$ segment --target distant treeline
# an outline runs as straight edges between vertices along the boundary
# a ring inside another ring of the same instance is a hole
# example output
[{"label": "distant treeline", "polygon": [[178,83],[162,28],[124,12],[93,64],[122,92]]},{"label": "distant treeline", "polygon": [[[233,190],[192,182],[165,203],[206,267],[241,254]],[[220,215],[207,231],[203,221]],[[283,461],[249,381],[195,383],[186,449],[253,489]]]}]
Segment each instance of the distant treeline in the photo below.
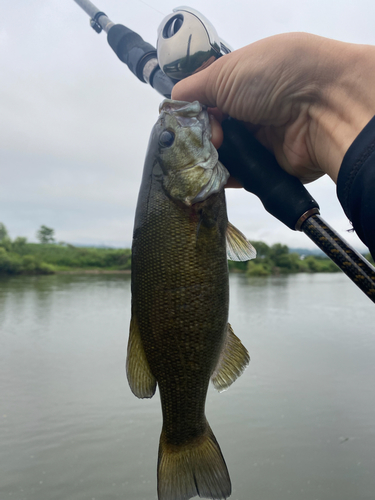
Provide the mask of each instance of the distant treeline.
[{"label": "distant treeline", "polygon": [[[63,271],[98,270],[114,271],[119,270],[131,270],[131,249],[120,249],[85,247],[78,247],[64,243],[56,243],[53,237],[54,230],[43,225],[37,233],[40,243],[29,243],[26,238],[18,237],[12,241],[9,237],[5,227],[0,222],[0,274],[16,275],[21,274],[51,274]],[[325,272],[337,272],[341,270],[327,257],[309,255],[305,257],[297,253],[290,252],[287,246],[279,243],[269,246],[263,242],[256,241],[252,243],[257,251],[257,258],[248,262],[229,262],[229,270],[233,272],[244,272],[251,276],[266,276],[272,274],[308,272],[308,273]],[[373,263],[370,254],[365,256]]]},{"label": "distant treeline", "polygon": [[[305,256],[297,253],[291,252],[287,246],[279,243],[269,246],[265,243],[260,241],[251,242],[257,251],[257,258],[248,262],[229,262],[229,269],[233,271],[242,271],[251,276],[267,276],[273,274],[284,274],[306,272],[304,273],[341,272],[340,268],[331,260],[327,257],[318,255],[309,255]],[[372,263],[374,263],[369,253],[365,257]]]},{"label": "distant treeline", "polygon": [[0,274],[16,275],[21,274],[51,274],[63,271],[96,270],[130,270],[131,264],[131,249],[115,249],[88,247],[78,247],[62,242],[56,243],[53,229],[43,225],[39,229],[36,234],[39,243],[29,243],[25,237],[18,237],[12,241],[4,224],[0,223]]},{"label": "distant treeline", "polygon": [[46,244],[28,243],[25,238],[16,238],[13,242],[0,240],[0,274],[8,274],[12,275],[23,274],[51,274],[62,271],[95,270],[126,270],[130,269],[131,263],[131,253],[130,249],[117,249],[97,248],[77,247],[67,244]]}]

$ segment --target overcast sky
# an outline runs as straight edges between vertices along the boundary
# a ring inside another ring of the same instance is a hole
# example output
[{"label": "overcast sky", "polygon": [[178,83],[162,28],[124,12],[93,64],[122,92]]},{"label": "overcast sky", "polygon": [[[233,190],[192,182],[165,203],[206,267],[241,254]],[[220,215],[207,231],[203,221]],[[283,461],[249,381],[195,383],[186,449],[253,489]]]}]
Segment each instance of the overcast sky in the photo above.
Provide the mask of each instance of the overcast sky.
[{"label": "overcast sky", "polygon": [[[124,64],[120,62],[107,44],[105,33],[97,34],[90,28],[88,15],[72,0],[20,0],[2,4],[0,31],[0,221],[6,225],[11,237],[25,236],[33,242],[38,228],[43,224],[55,229],[57,240],[90,245],[130,246],[136,201],[149,134],[158,114],[158,106],[162,98],[151,88],[137,80]],[[249,0],[208,0],[204,2],[191,0],[189,6],[200,10],[215,26],[220,36],[236,49],[264,37],[283,32],[304,31],[349,42],[375,44],[375,1],[317,0],[313,1],[295,0],[253,2]],[[227,190],[229,219],[250,239],[285,243],[293,247],[315,247],[304,234],[292,231],[268,214],[255,196],[241,190]],[[96,0],[95,4],[114,22],[124,24],[138,33],[149,43],[156,45],[156,32],[159,24],[178,4],[170,0],[145,1]],[[347,232],[350,226],[336,198],[336,187],[330,179],[325,178],[307,186],[320,205],[322,216],[348,240],[358,248],[364,248],[356,236]]]}]

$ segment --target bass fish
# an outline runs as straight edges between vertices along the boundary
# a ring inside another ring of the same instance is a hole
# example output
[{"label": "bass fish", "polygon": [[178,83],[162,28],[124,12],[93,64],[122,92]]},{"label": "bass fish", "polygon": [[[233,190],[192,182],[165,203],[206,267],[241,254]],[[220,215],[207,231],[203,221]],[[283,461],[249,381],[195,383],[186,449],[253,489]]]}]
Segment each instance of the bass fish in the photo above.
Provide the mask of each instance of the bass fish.
[{"label": "bass fish", "polygon": [[161,104],[159,118],[152,131],[148,147],[136,211],[132,249],[132,312],[126,365],[128,382],[133,393],[140,398],[151,398],[159,385],[163,418],[158,457],[158,500],[186,500],[197,495],[204,498],[225,499],[231,494],[230,477],[220,448],[205,416],[205,402],[210,378],[218,391],[225,390],[245,369],[250,359],[247,351],[228,324],[229,287],[227,257],[233,260],[248,260],[255,257],[255,250],[242,234],[228,222],[224,190],[229,173],[218,160],[218,154],[211,142],[211,132],[207,110],[197,101],[192,103],[166,100]]}]

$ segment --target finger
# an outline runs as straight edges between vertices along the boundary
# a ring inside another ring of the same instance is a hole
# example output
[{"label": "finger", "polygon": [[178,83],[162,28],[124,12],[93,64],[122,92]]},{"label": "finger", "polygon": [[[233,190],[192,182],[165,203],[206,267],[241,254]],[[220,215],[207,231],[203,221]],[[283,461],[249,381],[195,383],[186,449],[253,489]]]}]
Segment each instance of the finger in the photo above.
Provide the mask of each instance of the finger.
[{"label": "finger", "polygon": [[221,145],[223,141],[223,131],[221,125],[217,119],[211,114],[209,114],[210,123],[211,127],[211,135],[212,133],[211,141],[216,149],[218,149]]},{"label": "finger", "polygon": [[227,115],[226,115],[220,110],[218,108],[208,107],[207,109],[208,113],[214,116],[216,120],[220,123],[226,118],[227,118]]},{"label": "finger", "polygon": [[234,178],[230,176],[228,180],[226,186],[225,184],[225,188],[243,188],[242,184]]},{"label": "finger", "polygon": [[172,89],[172,99],[177,100],[189,101],[190,102],[197,100],[203,104],[212,107],[216,107],[216,101],[211,88],[207,83],[208,79],[212,72],[212,67],[214,64],[212,66],[178,82]]}]

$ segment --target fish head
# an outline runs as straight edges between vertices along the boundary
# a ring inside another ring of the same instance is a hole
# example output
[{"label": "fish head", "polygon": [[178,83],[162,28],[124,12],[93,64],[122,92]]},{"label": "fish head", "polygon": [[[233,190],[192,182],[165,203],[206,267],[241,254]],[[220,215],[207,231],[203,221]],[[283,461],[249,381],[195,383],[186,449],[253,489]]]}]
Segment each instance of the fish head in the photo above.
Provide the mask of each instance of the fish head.
[{"label": "fish head", "polygon": [[197,101],[191,103],[166,99],[161,104],[159,118],[154,128],[153,135],[157,140],[157,160],[162,172],[162,181],[163,187],[169,197],[188,206],[204,201],[213,194],[221,191],[226,184],[229,174],[225,167],[218,161],[218,154],[211,141],[211,129],[207,109]]}]

